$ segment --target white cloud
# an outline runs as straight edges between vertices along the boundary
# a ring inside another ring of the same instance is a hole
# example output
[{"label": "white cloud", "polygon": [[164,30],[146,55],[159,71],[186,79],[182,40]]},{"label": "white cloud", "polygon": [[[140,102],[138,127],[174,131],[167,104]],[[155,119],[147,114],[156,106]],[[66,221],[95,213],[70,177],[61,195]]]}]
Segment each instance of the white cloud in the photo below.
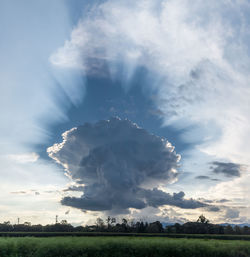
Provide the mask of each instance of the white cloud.
[{"label": "white cloud", "polygon": [[[118,76],[117,64],[122,63],[126,76],[122,79],[130,79],[136,67],[143,66],[153,73],[155,79],[150,86],[157,90],[158,94],[156,100],[157,107],[164,115],[164,125],[171,124],[179,128],[184,128],[189,125],[197,125],[195,130],[188,131],[183,134],[183,140],[199,143],[198,147],[190,152],[188,158],[184,162],[184,167],[188,167],[189,171],[206,172],[208,162],[212,160],[228,161],[241,164],[249,164],[250,144],[250,121],[249,110],[250,88],[249,83],[250,79],[249,70],[250,66],[249,49],[250,22],[249,18],[250,8],[249,2],[245,0],[236,0],[208,1],[196,0],[191,2],[187,0],[147,1],[126,2],[109,0],[102,4],[96,6],[86,15],[81,19],[76,27],[72,32],[70,39],[49,58],[53,64],[59,67],[79,69],[87,73],[103,76],[106,72],[104,63],[108,65],[110,73],[114,76]],[[243,174],[241,178],[236,178],[231,181],[221,182],[214,186],[210,184],[209,194],[212,198],[217,199],[226,197],[232,201],[226,205],[234,206],[242,201],[248,206],[246,210],[241,210],[240,215],[249,216],[249,205],[248,174]],[[193,189],[184,182],[174,186],[180,190],[184,187],[190,187],[189,193],[195,197],[202,194],[207,195],[202,184],[198,185],[199,190]]]},{"label": "white cloud", "polygon": [[17,162],[22,163],[36,162],[38,160],[39,156],[37,153],[31,152],[33,153],[17,154],[11,154],[7,156],[9,159]]},{"label": "white cloud", "polygon": [[[193,1],[191,5],[189,0],[150,1],[123,2],[110,0],[96,6],[85,16],[81,19],[76,27],[72,32],[70,40],[66,41],[64,46],[56,51],[51,57],[51,62],[60,67],[68,67],[82,69],[87,73],[98,73],[103,76],[104,62],[108,64],[111,74],[117,75],[116,64],[123,63],[128,78],[132,75],[136,66],[144,66],[151,72],[155,73],[155,85],[150,85],[159,91],[157,102],[159,109],[165,113],[165,124],[175,123],[179,120],[187,119],[192,123],[198,124],[202,127],[208,127],[206,137],[213,140],[205,140],[199,149],[210,155],[238,162],[248,163],[250,148],[245,142],[250,140],[248,133],[250,128],[249,107],[250,87],[248,86],[249,76],[248,68],[250,65],[247,36],[249,32],[248,28],[250,7],[248,1],[212,1],[206,2],[199,0]],[[220,131],[221,135],[209,134],[209,131]],[[182,121],[184,127],[186,121]]]},{"label": "white cloud", "polygon": [[[142,4],[145,2],[140,1],[132,5],[127,4],[123,4],[119,1],[108,1],[92,9],[90,14],[82,19],[77,26],[72,32],[70,41],[66,41],[64,47],[60,48],[51,57],[51,62],[58,66],[84,69],[87,71],[100,68],[102,61],[107,61],[111,63],[124,62],[129,66],[134,62],[138,65],[143,65],[161,75],[166,73],[171,82],[177,83],[183,83],[189,76],[190,70],[203,60],[207,59],[221,61],[223,53],[222,49],[223,39],[220,34],[223,28],[219,21],[214,21],[205,28],[198,25],[193,21],[188,21],[191,15],[195,15],[196,10],[191,10],[188,1],[156,1],[161,11],[153,12],[154,5],[152,1],[147,1],[147,4]],[[94,60],[94,66],[89,65],[89,60]],[[216,31],[212,28],[216,26]]]}]

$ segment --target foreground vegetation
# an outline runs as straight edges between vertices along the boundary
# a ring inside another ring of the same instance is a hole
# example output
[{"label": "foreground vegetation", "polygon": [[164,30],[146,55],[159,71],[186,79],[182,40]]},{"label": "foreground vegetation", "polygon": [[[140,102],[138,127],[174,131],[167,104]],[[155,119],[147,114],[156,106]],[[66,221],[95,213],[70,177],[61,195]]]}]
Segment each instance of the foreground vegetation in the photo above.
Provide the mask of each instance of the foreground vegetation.
[{"label": "foreground vegetation", "polygon": [[131,233],[111,232],[0,232],[0,237],[43,237],[41,238],[50,237],[156,237],[175,238],[206,239],[229,240],[241,240],[250,241],[250,236],[248,235],[236,235],[214,234],[188,234],[160,233]]},{"label": "foreground vegetation", "polygon": [[79,256],[86,257],[160,257],[216,257],[246,257],[250,256],[250,242],[244,241],[229,241],[215,240],[193,239],[180,239],[160,238],[156,237],[152,238],[138,237],[69,237],[43,238],[33,238],[29,237],[23,238],[6,238],[0,238],[0,256],[3,257],[29,257],[33,256],[42,257],[46,256],[61,257]]}]

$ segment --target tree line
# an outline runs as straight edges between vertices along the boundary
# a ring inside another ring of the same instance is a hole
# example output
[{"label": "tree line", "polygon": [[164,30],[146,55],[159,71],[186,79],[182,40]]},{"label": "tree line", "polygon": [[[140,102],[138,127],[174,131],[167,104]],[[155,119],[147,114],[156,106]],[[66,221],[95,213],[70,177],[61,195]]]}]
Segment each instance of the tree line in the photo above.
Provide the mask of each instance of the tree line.
[{"label": "tree line", "polygon": [[70,224],[65,220],[63,220],[54,224],[46,225],[33,225],[29,222],[25,222],[22,224],[12,224],[8,221],[6,222],[0,223],[0,232],[109,232],[132,233],[162,233],[185,234],[220,234],[243,235],[250,235],[250,227],[246,226],[242,227],[235,225],[236,226],[226,225],[226,226],[215,224],[210,223],[208,219],[205,218],[205,216],[201,215],[196,222],[187,222],[183,224],[176,223],[171,225],[163,226],[163,224],[159,221],[152,222],[150,223],[142,221],[138,221],[136,222],[132,220],[130,221],[124,218],[123,218],[121,222],[117,222],[116,218],[109,216],[104,220],[98,217],[94,225],[77,226],[75,227]]}]

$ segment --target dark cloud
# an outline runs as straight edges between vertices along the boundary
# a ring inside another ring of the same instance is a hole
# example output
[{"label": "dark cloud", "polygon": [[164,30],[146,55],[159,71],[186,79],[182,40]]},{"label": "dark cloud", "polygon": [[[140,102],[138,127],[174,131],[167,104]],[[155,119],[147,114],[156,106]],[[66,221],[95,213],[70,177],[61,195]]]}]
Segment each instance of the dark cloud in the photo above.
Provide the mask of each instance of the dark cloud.
[{"label": "dark cloud", "polygon": [[222,180],[213,178],[210,180],[215,181],[220,181]]},{"label": "dark cloud", "polygon": [[220,181],[220,179],[211,178],[211,177],[203,175],[199,175],[201,176],[196,176],[195,179],[202,180],[207,180],[216,181]]},{"label": "dark cloud", "polygon": [[214,173],[219,174],[223,174],[228,177],[234,177],[232,176],[240,177],[241,173],[240,175],[241,167],[243,167],[239,164],[227,162],[223,162],[215,161],[210,164],[214,165],[210,167]]},{"label": "dark cloud", "polygon": [[206,203],[212,203],[215,201],[207,199],[203,198],[198,198],[199,201]]},{"label": "dark cloud", "polygon": [[196,176],[195,179],[204,180],[208,180],[211,178],[209,176],[205,176],[201,175],[202,176]]},{"label": "dark cloud", "polygon": [[226,199],[221,199],[216,201],[217,203],[221,203],[230,202],[230,200]]},{"label": "dark cloud", "polygon": [[[111,211],[117,213],[123,213],[128,211],[128,208],[142,209],[148,206],[158,206],[167,204],[178,206],[182,208],[197,208],[205,205],[192,199],[188,200],[184,199],[184,192],[172,195],[158,189],[161,184],[166,184],[175,181],[177,177],[178,164],[180,157],[175,153],[174,148],[167,140],[151,134],[130,121],[112,117],[109,121],[100,121],[95,124],[86,124],[70,130],[63,134],[63,142],[60,144],[56,144],[48,149],[49,156],[65,167],[68,174],[76,183],[76,188],[70,189],[80,189],[80,185],[84,184],[82,197],[66,197],[62,199],[62,204],[85,210],[100,211]],[[152,190],[147,188],[155,188]]]},{"label": "dark cloud", "polygon": [[80,192],[84,190],[84,186],[71,186],[67,188],[62,191],[67,192],[73,191]]},{"label": "dark cloud", "polygon": [[216,206],[211,206],[207,207],[207,210],[213,212],[219,212],[220,210],[220,208]]},{"label": "dark cloud", "polygon": [[[226,199],[221,199],[215,200],[217,199],[212,200],[203,198],[198,198],[197,200],[201,201],[203,203],[214,204],[218,204],[218,203],[220,204],[228,202],[230,202],[230,200]],[[218,208],[218,206],[210,205],[206,208],[209,209],[211,206],[211,208],[216,207]]]},{"label": "dark cloud", "polygon": [[152,190],[141,189],[138,195],[144,197],[147,204],[148,205],[154,207],[158,207],[164,205],[169,205],[176,206],[182,208],[189,209],[193,209],[207,206],[207,205],[199,201],[198,201],[191,199],[184,199],[185,193],[183,192],[175,193],[172,195],[156,188]]}]

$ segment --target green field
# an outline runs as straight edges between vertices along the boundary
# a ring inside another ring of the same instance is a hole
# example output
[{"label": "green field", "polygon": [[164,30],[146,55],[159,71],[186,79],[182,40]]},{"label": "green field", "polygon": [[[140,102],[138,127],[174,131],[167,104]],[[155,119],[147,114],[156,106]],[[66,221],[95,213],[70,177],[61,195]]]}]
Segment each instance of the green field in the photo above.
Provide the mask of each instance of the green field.
[{"label": "green field", "polygon": [[152,238],[148,237],[53,237],[45,238],[23,237],[16,238],[14,237],[2,237],[0,240],[0,256],[3,257],[7,256],[16,257],[28,257],[32,256],[45,257],[65,257],[76,256],[89,257],[159,257],[163,256],[166,257],[250,257],[250,242],[247,241],[229,240],[187,239],[160,238],[156,237]]},{"label": "green field", "polygon": [[77,237],[132,237],[156,237],[179,238],[202,239],[208,239],[229,240],[245,240],[250,241],[250,235],[238,235],[216,234],[185,234],[163,233],[132,233],[110,232],[0,232],[0,237],[72,237],[70,236]]}]

